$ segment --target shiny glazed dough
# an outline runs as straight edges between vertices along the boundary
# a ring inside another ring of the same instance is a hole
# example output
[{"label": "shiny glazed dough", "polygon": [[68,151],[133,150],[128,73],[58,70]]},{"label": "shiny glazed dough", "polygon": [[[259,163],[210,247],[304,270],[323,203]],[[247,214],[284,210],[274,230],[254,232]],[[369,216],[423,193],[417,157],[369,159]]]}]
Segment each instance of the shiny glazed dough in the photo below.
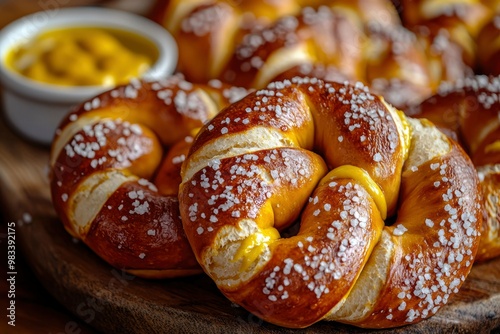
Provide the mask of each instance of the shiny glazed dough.
[{"label": "shiny glazed dough", "polygon": [[[203,128],[197,137],[183,166],[179,198],[184,229],[199,263],[227,297],[266,321],[286,327],[306,327],[324,318],[370,328],[395,327],[420,321],[435,314],[461,286],[471,269],[479,240],[479,227],[481,223],[479,181],[469,158],[456,143],[451,141],[429,122],[411,119],[384,102],[359,83],[354,86],[305,78],[275,82],[225,109]],[[300,229],[297,235],[286,238],[280,234],[300,217]]]}]

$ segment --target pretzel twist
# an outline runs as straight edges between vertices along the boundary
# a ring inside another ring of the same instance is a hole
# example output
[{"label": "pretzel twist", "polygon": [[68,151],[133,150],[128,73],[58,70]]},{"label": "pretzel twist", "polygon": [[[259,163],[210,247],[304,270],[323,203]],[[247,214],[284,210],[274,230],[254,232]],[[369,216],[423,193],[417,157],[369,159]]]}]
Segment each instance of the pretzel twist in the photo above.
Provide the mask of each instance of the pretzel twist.
[{"label": "pretzel twist", "polygon": [[[455,81],[471,75],[476,67],[476,40],[481,29],[495,13],[493,6],[482,1],[402,1],[401,6],[402,23],[395,7],[390,0],[324,1],[286,1],[267,4],[275,7],[266,12],[261,1],[229,1],[198,0],[194,1],[172,1],[156,10],[156,19],[168,29],[176,39],[179,46],[179,70],[194,82],[204,82],[215,77],[233,85],[260,88],[279,78],[292,78],[296,75],[312,77],[311,71],[296,71],[317,66],[325,68],[334,67],[352,82],[361,81],[377,94],[382,95],[391,103],[401,108],[418,104],[435,93],[441,81]],[[315,73],[318,78],[330,79]]]},{"label": "pretzel twist", "polygon": [[477,77],[455,83],[442,86],[439,94],[426,100],[416,109],[415,116],[429,119],[442,129],[444,133],[460,141],[467,151],[476,167],[481,183],[483,198],[482,202],[484,215],[481,240],[477,256],[477,261],[484,261],[500,255],[500,77],[475,76]]},{"label": "pretzel twist", "polygon": [[468,1],[460,0],[447,1],[423,0],[402,0],[401,4],[403,8],[402,14],[404,22],[407,26],[426,25],[435,20],[442,20],[447,21],[446,18],[450,18],[464,27],[468,34],[474,39],[484,25],[494,14],[498,6],[496,0],[491,1],[475,0]]},{"label": "pretzel twist", "polygon": [[[477,41],[478,66],[482,73],[498,76],[500,75],[500,62],[497,60],[500,59],[500,14],[497,14],[492,20],[483,27],[478,36]],[[500,12],[500,1],[498,6]]]},{"label": "pretzel twist", "polygon": [[[203,128],[195,140],[183,165],[179,197],[183,226],[194,253],[205,272],[214,280],[224,295],[266,321],[286,327],[305,327],[323,319],[376,328],[399,326],[420,321],[436,313],[460,287],[471,269],[479,240],[478,230],[482,217],[479,204],[479,180],[470,159],[456,143],[450,140],[429,122],[408,118],[359,83],[353,86],[327,82],[317,79],[297,78],[292,81],[275,82],[223,110]],[[300,215],[300,231],[289,238],[281,237]]]},{"label": "pretzel twist", "polygon": [[190,134],[194,135],[201,126],[224,106],[242,96],[246,91],[212,82],[212,85],[193,85],[178,76],[156,82],[133,81],[128,85],[120,86],[85,102],[70,112],[58,129],[51,148],[50,165],[50,185],[54,206],[67,231],[76,238],[82,240],[98,255],[112,265],[139,276],[155,278],[190,275],[201,271],[191,250],[183,231],[179,213],[177,194],[180,178],[169,178],[168,175],[180,175],[182,153],[187,151],[186,144],[177,144],[164,161],[154,180],[155,174],[163,158],[163,151]]},{"label": "pretzel twist", "polygon": [[[310,65],[324,67],[336,67],[345,77],[363,81],[374,79],[367,77],[366,72],[378,67],[389,59],[394,59],[394,54],[391,45],[385,45],[385,51],[379,49],[379,57],[388,59],[368,59],[373,50],[369,43],[369,24],[385,27],[397,27],[401,25],[397,12],[391,2],[385,0],[369,1],[365,0],[353,1],[295,1],[293,6],[288,2],[278,5],[279,9],[274,11],[277,15],[262,17],[256,10],[243,5],[251,1],[241,1],[236,4],[230,1],[200,1],[181,2],[173,1],[165,8],[160,9],[165,15],[157,18],[175,37],[179,45],[179,69],[193,82],[203,82],[211,78],[216,78],[234,85],[259,88],[281,76],[293,77],[297,69],[302,69]],[[428,78],[427,69],[422,69],[421,58],[423,51],[418,49],[409,40],[404,44],[412,48],[411,56],[405,61],[396,61],[401,68],[418,68],[425,73],[424,78]],[[422,89],[430,84],[412,80],[414,77],[403,75],[411,87],[417,86]],[[207,55],[206,49],[209,55],[198,60],[200,54]],[[399,74],[407,71],[394,69]],[[382,79],[377,77],[379,87]],[[303,76],[311,73],[299,73]],[[386,41],[389,35],[385,34]]]},{"label": "pretzel twist", "polygon": [[[480,0],[470,1],[457,0],[451,1],[417,0],[401,0],[403,22],[408,28],[420,35],[427,35],[431,37],[432,45],[428,48],[431,52],[428,57],[434,62],[432,53],[438,53],[442,62],[440,65],[433,65],[433,76],[444,75],[445,81],[453,82],[464,79],[463,73],[457,73],[456,69],[461,67],[456,63],[461,59],[471,70],[466,72],[472,72],[498,75],[500,72],[496,71],[497,62],[494,58],[499,48],[498,35],[498,16],[500,5],[499,0],[484,1]],[[473,73],[466,73],[465,77],[472,77]]]}]

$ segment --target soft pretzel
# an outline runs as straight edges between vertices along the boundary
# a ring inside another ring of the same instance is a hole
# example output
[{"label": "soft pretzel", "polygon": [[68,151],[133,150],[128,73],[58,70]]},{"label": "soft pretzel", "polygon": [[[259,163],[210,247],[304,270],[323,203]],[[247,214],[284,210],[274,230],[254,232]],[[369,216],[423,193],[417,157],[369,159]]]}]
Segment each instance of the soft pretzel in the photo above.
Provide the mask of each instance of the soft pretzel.
[{"label": "soft pretzel", "polygon": [[245,33],[258,26],[266,25],[282,16],[296,14],[300,8],[296,1],[292,0],[276,1],[228,1],[194,0],[184,1],[177,0],[168,2],[160,1],[154,10],[153,17],[164,26],[175,36],[179,49],[179,60],[178,69],[192,82],[205,82],[216,77],[230,56],[237,40],[240,40]]},{"label": "soft pretzel", "polygon": [[[163,80],[155,82],[132,81],[129,85],[120,86],[91,99],[72,110],[61,124],[52,144],[50,162],[50,184],[54,206],[66,229],[73,236],[84,241],[96,254],[115,267],[124,269],[139,276],[156,278],[186,275],[198,273],[200,269],[185,237],[179,215],[177,190],[181,178],[170,178],[165,176],[180,174],[181,153],[166,156],[154,183],[150,182],[163,158],[163,151],[186,136],[193,134],[222,107],[242,96],[246,91],[226,86],[214,81],[211,85],[192,85],[178,76]],[[184,152],[183,144],[178,144],[181,148],[172,152]]]},{"label": "soft pretzel", "polygon": [[[217,78],[225,82],[239,86],[261,88],[277,77],[281,77],[294,68],[304,66],[336,67],[346,77],[364,81],[376,79],[379,88],[387,75],[375,77],[375,70],[369,78],[366,72],[380,67],[397,57],[394,63],[404,69],[390,68],[391,75],[401,74],[400,83],[393,80],[387,80],[383,82],[385,91],[393,87],[399,92],[409,79],[411,87],[416,87],[418,91],[430,85],[425,81],[428,76],[427,69],[419,69],[424,72],[424,78],[418,75],[412,76],[406,75],[410,68],[422,68],[421,57],[424,52],[410,39],[403,42],[409,52],[394,58],[397,47],[392,48],[393,42],[388,42],[388,46],[380,50],[381,30],[403,29],[397,13],[390,1],[384,0],[370,1],[366,0],[350,1],[296,1],[294,6],[283,5],[274,17],[267,16],[264,21],[255,11],[256,4],[251,11],[244,4],[250,1],[201,1],[172,2],[163,9],[164,18],[157,18],[175,37],[179,45],[179,70],[186,74],[187,78],[195,82],[203,82],[211,78]],[[380,26],[377,40],[373,46],[370,45],[369,24]],[[387,41],[397,35],[385,33],[383,39]],[[380,55],[378,59],[368,57],[374,54]],[[381,70],[376,73],[387,73],[388,71]]]},{"label": "soft pretzel", "polygon": [[401,3],[404,8],[402,12],[404,21],[406,25],[411,26],[426,24],[431,21],[445,18],[454,18],[461,22],[469,33],[474,37],[478,34],[482,27],[491,17],[496,9],[494,5],[495,1],[473,0],[457,0],[447,1],[425,0],[402,0]]},{"label": "soft pretzel", "polygon": [[[478,66],[481,71],[486,74],[500,76],[500,14],[497,14],[490,22],[483,27],[479,34],[477,39],[478,59]],[[499,11],[500,9],[500,1],[499,3]]]},{"label": "soft pretzel", "polygon": [[500,255],[500,77],[478,76],[452,84],[442,85],[439,94],[426,100],[414,111],[416,116],[429,119],[442,129],[444,133],[459,140],[466,149],[476,167],[479,177],[483,194],[484,217],[482,234],[477,257],[478,261],[487,260]]},{"label": "soft pretzel", "polygon": [[234,85],[257,88],[265,87],[267,83],[306,66],[334,67],[353,82],[361,81],[392,104],[404,109],[417,104],[434,94],[442,81],[456,81],[469,76],[481,66],[476,66],[478,55],[484,54],[477,51],[478,34],[495,13],[495,1],[455,1],[415,0],[402,1],[399,5],[402,21],[393,3],[388,0],[288,1],[263,3],[267,1],[192,0],[188,1],[171,1],[155,11],[155,18],[171,32],[179,45],[179,70],[194,82],[203,82],[215,78]]},{"label": "soft pretzel", "polygon": [[[471,161],[458,144],[450,140],[429,122],[407,117],[359,83],[354,86],[307,78],[274,82],[226,108],[207,124],[198,134],[182,167],[182,181],[179,192],[180,208],[184,229],[198,261],[225,296],[267,321],[286,327],[305,327],[323,319],[332,320],[372,328],[393,327],[417,322],[435,314],[463,284],[473,264],[478,244],[481,220],[479,182]],[[281,235],[301,215],[299,234],[284,239]]]},{"label": "soft pretzel", "polygon": [[[499,75],[499,71],[494,68],[498,67],[499,31],[500,23],[497,18],[500,8],[500,1],[496,0],[460,0],[446,1],[424,0],[401,0],[403,22],[406,27],[414,31],[420,36],[431,36],[430,41],[423,38],[424,43],[432,41],[428,48],[433,75],[438,77],[442,76],[444,80],[452,82],[473,76],[469,73],[472,69],[477,73]],[[435,53],[440,54],[439,59],[433,59]],[[461,66],[459,60],[464,60]],[[436,61],[441,62],[441,65],[436,64]],[[464,65],[470,67],[469,71]]]}]

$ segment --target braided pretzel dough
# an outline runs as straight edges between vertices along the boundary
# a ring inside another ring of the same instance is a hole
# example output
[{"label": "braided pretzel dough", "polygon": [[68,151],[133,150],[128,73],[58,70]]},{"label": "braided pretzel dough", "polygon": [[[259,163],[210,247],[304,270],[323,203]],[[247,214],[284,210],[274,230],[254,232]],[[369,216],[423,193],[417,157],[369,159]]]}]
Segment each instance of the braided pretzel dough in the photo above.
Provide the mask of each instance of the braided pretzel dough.
[{"label": "braided pretzel dough", "polygon": [[418,107],[417,116],[429,119],[453,138],[459,139],[470,155],[479,175],[484,201],[484,214],[482,234],[477,260],[487,260],[500,255],[500,77],[490,78],[483,76],[478,76],[450,85],[443,85],[438,95],[427,100]]},{"label": "braided pretzel dough", "polygon": [[[286,327],[305,327],[325,318],[364,327],[394,327],[416,322],[435,314],[461,286],[471,269],[479,240],[478,228],[481,221],[477,175],[468,157],[457,144],[449,139],[428,122],[409,118],[369,92],[362,84],[352,86],[305,78],[275,82],[225,109],[200,131],[183,166],[179,198],[184,229],[199,263],[227,297],[266,321]],[[281,233],[301,215],[299,234],[286,238],[279,237]],[[396,220],[393,224],[385,226],[386,217]]]},{"label": "braided pretzel dough", "polygon": [[[276,3],[276,8],[263,17],[255,8],[261,6],[259,2],[251,8],[244,5],[252,1],[243,1],[236,4],[230,1],[199,1],[183,2],[173,1],[163,10],[165,18],[158,18],[174,36],[179,46],[179,69],[193,82],[203,82],[211,78],[217,78],[234,85],[259,88],[283,75],[291,77],[295,68],[303,69],[307,65],[338,68],[345,77],[366,82],[372,82],[380,89],[401,100],[415,96],[429,96],[431,83],[425,61],[425,53],[418,47],[414,36],[403,28],[395,8],[389,0],[332,1],[289,1]],[[411,91],[413,94],[399,94],[403,91]],[[300,72],[301,76],[312,74]]]},{"label": "braided pretzel dough", "polygon": [[[202,125],[222,108],[245,94],[246,90],[224,86],[217,81],[211,85],[193,85],[176,76],[165,80],[151,83],[135,81],[102,94],[82,104],[73,110],[61,124],[52,145],[50,163],[50,184],[54,206],[66,229],[73,236],[84,241],[93,251],[110,264],[139,276],[156,278],[188,275],[201,272],[183,232],[178,209],[177,190],[181,178],[168,178],[169,175],[180,174],[180,157],[188,150],[182,140],[185,136],[194,134]],[[154,184],[149,181],[160,164],[163,156],[163,146],[169,146],[181,140],[162,164]]]}]

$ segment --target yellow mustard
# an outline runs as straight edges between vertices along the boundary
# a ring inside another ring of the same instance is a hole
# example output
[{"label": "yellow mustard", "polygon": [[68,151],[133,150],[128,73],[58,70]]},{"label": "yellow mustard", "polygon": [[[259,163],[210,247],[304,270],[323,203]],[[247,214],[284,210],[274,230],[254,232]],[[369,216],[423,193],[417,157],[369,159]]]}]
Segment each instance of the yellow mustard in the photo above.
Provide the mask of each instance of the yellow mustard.
[{"label": "yellow mustard", "polygon": [[138,35],[116,29],[89,27],[76,27],[71,28],[52,30],[41,34],[30,42],[14,48],[7,57],[7,64],[15,71],[34,80],[50,84],[69,86],[82,86],[95,85],[112,86],[128,82],[132,78],[138,77],[149,69],[158,56],[158,52],[154,44]]}]

